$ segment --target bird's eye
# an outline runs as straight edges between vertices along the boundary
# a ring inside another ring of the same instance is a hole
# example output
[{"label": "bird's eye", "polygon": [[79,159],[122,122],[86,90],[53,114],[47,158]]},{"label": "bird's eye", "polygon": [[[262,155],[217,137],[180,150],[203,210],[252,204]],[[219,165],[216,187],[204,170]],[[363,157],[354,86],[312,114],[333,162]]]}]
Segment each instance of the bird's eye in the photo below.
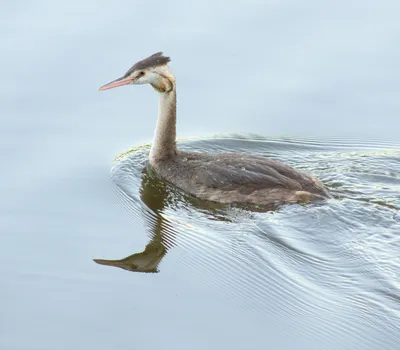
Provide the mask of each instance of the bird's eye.
[{"label": "bird's eye", "polygon": [[139,76],[144,76],[145,74],[144,70],[143,72],[142,70],[139,74]]}]

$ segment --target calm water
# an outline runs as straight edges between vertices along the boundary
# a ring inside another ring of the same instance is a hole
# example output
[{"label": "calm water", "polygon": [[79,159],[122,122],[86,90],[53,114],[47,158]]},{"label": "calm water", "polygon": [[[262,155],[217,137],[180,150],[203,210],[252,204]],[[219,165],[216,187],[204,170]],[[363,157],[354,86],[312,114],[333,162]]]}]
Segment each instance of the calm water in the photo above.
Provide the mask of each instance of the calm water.
[{"label": "calm water", "polygon": [[[188,349],[397,349],[400,339],[400,139],[399,3],[395,1],[337,1],[328,5],[309,0],[301,3],[276,1],[196,2],[189,6],[177,1],[162,4],[145,1],[29,2],[17,1],[3,4],[1,13],[2,53],[0,99],[0,151],[3,167],[0,184],[0,273],[3,282],[0,291],[0,349],[145,348]],[[197,201],[157,180],[145,165],[148,150],[156,120],[157,98],[149,87],[130,87],[99,93],[97,87],[121,75],[133,62],[161,49],[171,56],[178,83],[178,132],[182,149],[198,151],[245,151],[278,159],[319,177],[329,188],[334,198],[317,204],[284,206],[267,213],[240,207],[226,207]],[[128,270],[139,270],[158,273],[141,273]]]}]

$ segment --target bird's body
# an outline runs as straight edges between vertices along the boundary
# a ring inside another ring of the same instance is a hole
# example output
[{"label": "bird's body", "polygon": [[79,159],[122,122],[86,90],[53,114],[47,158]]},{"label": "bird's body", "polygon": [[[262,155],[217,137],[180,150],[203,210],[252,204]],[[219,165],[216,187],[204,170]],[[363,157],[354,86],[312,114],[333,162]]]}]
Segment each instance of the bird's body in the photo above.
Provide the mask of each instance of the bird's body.
[{"label": "bird's body", "polygon": [[241,153],[225,153],[213,154],[177,151],[177,154],[167,159],[156,162],[151,165],[159,176],[186,192],[202,199],[224,203],[245,203],[263,205],[268,205],[281,202],[299,202],[325,198],[327,194],[320,181],[279,162],[268,158]]},{"label": "bird's body", "polygon": [[150,154],[150,164],[158,176],[179,188],[185,192],[201,199],[224,203],[245,203],[263,205],[270,205],[276,203],[291,203],[309,201],[326,198],[328,194],[320,181],[289,166],[268,158],[242,153],[223,153],[215,154],[178,151],[176,147],[176,82],[172,72],[167,65],[169,58],[157,53],[137,63],[122,77],[100,88],[102,90],[128,84],[151,84],[155,90],[159,92],[159,109],[156,130]]}]

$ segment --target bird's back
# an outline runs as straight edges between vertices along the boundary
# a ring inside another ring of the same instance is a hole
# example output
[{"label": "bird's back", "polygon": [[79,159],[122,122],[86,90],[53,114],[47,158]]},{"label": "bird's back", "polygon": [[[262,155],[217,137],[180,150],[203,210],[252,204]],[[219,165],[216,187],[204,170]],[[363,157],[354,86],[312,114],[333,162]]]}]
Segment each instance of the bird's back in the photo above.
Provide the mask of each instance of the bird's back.
[{"label": "bird's back", "polygon": [[151,164],[159,176],[186,192],[202,199],[225,203],[232,203],[237,202],[264,205],[268,205],[279,202],[298,202],[324,198],[329,196],[320,181],[277,161],[265,157],[248,155],[244,153],[223,153],[215,154],[179,152],[172,158]]}]

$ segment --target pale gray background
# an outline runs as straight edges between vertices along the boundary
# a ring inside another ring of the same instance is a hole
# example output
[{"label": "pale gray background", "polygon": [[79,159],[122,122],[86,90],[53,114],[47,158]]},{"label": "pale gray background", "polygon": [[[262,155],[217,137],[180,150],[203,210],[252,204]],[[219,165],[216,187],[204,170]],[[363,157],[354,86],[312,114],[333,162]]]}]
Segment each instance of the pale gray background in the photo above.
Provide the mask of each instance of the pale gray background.
[{"label": "pale gray background", "polygon": [[[0,188],[0,271],[2,282],[0,293],[0,349],[62,349],[81,348],[114,349],[163,347],[173,349],[235,348],[284,348],[285,343],[309,349],[312,345],[284,336],[274,328],[274,319],[264,314],[248,312],[227,300],[186,270],[185,264],[175,265],[173,252],[160,275],[142,275],[98,267],[90,259],[106,249],[109,256],[120,257],[123,245],[135,238],[135,247],[142,247],[147,240],[142,222],[133,223],[115,204],[109,172],[112,157],[132,146],[151,140],[156,120],[157,98],[149,87],[128,87],[98,93],[99,86],[120,76],[136,61],[160,50],[171,57],[178,84],[178,135],[183,136],[203,136],[215,133],[253,133],[269,136],[286,135],[321,139],[339,137],[381,140],[399,140],[400,88],[400,3],[396,1],[284,1],[280,0],[266,1],[72,1],[12,1],[2,3],[0,18],[1,41],[0,88],[0,154],[2,165]],[[115,238],[110,245],[110,234]]]}]

